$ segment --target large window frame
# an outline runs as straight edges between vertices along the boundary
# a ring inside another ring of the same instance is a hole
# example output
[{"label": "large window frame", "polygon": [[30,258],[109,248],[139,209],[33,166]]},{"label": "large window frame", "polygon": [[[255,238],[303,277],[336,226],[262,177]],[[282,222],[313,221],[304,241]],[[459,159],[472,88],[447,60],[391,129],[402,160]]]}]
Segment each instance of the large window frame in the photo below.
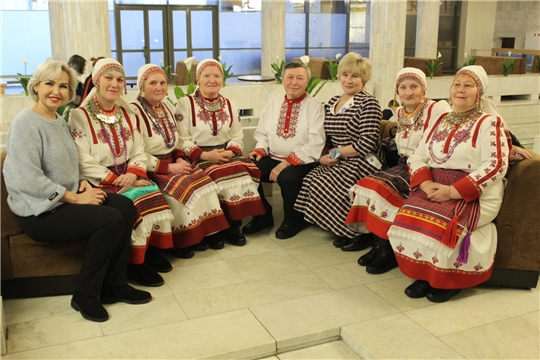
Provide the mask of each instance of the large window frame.
[{"label": "large window frame", "polygon": [[[124,63],[125,54],[144,53],[144,64],[152,62],[152,53],[162,53],[163,63],[157,64],[161,66],[170,66],[171,74],[176,69],[176,62],[183,59],[175,59],[175,53],[180,52],[185,52],[188,58],[195,52],[207,51],[212,53],[212,57],[216,59],[219,52],[219,26],[218,5],[140,5],[116,4],[114,9],[115,15],[115,38],[116,46],[113,46],[116,57],[120,63]],[[124,49],[122,37],[122,11],[143,11],[144,45],[142,49]],[[211,12],[212,20],[210,26],[212,26],[212,47],[193,48],[193,44],[192,21],[193,13],[198,11],[207,11]],[[149,20],[149,11],[162,11],[162,26],[163,48],[159,48],[151,49],[149,45],[151,41],[150,37]],[[178,48],[174,47],[174,38],[173,11],[185,11],[186,15],[186,47]],[[136,74],[127,74],[127,79],[136,79]]]}]

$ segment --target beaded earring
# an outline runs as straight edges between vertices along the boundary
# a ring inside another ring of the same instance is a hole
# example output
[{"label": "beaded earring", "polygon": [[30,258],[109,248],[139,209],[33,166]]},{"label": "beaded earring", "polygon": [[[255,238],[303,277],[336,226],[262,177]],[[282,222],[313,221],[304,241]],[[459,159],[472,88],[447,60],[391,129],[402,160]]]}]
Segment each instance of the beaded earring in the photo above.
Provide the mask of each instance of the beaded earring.
[{"label": "beaded earring", "polygon": [[140,94],[142,98],[143,96],[143,99],[146,95],[144,91],[141,91]]}]

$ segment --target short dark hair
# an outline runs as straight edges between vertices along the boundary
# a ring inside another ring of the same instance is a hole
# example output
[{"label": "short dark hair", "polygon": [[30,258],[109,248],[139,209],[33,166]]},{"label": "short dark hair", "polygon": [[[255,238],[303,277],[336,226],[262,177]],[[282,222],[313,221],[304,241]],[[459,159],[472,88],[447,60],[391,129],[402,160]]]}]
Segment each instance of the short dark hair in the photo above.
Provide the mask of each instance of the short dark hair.
[{"label": "short dark hair", "polygon": [[84,68],[86,64],[87,61],[81,56],[76,54],[72,56],[71,56],[68,62],[68,66],[73,69],[80,75],[84,73]]},{"label": "short dark hair", "polygon": [[400,105],[398,101],[397,103],[397,101],[393,99],[389,101],[388,106],[389,107],[399,107]]},{"label": "short dark hair", "polygon": [[291,61],[284,66],[282,76],[284,76],[286,72],[286,70],[290,69],[299,68],[303,68],[306,70],[307,74],[307,79],[308,81],[311,77],[311,73],[309,68],[305,63],[297,61]]}]

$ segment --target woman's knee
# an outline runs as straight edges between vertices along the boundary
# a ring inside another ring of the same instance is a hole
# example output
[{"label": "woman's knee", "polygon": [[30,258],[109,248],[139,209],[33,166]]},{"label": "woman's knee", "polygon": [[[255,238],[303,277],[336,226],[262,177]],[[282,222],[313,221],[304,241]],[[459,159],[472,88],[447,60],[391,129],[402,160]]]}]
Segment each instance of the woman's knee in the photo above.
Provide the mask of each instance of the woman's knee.
[{"label": "woman's knee", "polygon": [[119,215],[123,218],[124,221],[133,223],[135,216],[135,208],[132,200],[126,196],[115,194],[109,194],[106,201],[104,205],[117,211]]}]

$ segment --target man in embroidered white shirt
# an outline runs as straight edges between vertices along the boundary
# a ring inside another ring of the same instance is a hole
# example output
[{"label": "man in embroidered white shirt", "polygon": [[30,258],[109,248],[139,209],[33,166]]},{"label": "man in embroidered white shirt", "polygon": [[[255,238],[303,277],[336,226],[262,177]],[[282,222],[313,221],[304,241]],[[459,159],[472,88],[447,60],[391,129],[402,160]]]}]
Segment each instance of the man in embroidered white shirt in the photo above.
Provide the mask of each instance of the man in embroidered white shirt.
[{"label": "man in embroidered white shirt", "polygon": [[[257,129],[254,134],[256,146],[249,154],[250,158],[254,159],[261,172],[261,182],[275,182],[280,186],[283,200],[284,214],[284,219],[282,224],[276,232],[276,239],[287,239],[294,236],[309,225],[303,218],[303,213],[296,211],[294,205],[302,184],[303,179],[311,169],[316,166],[325,144],[324,121],[324,110],[323,105],[305,92],[310,78],[310,72],[305,64],[298,62],[290,62],[284,66],[283,84],[286,94],[271,99],[265,106],[261,114]],[[273,226],[272,207],[265,198],[261,183],[258,188],[267,214],[254,217],[243,229],[243,234],[252,234]]]}]

